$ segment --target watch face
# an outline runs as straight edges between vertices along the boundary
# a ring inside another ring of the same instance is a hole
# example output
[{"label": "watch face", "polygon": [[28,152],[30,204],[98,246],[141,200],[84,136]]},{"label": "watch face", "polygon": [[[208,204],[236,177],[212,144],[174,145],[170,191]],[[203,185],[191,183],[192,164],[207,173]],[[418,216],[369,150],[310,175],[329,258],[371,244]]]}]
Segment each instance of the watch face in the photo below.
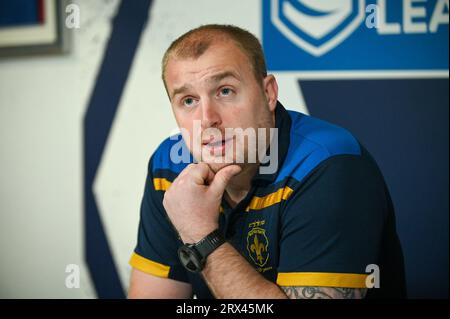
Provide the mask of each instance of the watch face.
[{"label": "watch face", "polygon": [[178,251],[178,254],[181,262],[186,269],[192,272],[198,272],[202,270],[203,269],[203,265],[200,257],[195,250],[190,247],[186,246],[181,246]]}]

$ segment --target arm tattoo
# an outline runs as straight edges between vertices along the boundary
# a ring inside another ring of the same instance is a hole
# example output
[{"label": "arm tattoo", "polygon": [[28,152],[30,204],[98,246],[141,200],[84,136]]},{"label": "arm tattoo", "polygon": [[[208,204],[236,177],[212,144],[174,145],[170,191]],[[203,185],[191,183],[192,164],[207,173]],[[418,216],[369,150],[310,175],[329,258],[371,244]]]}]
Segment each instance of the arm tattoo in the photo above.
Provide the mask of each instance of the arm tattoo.
[{"label": "arm tattoo", "polygon": [[314,287],[310,286],[305,287],[295,286],[290,286],[288,287],[280,287],[284,292],[290,299],[361,299],[365,297],[367,289],[348,288],[318,287]]}]

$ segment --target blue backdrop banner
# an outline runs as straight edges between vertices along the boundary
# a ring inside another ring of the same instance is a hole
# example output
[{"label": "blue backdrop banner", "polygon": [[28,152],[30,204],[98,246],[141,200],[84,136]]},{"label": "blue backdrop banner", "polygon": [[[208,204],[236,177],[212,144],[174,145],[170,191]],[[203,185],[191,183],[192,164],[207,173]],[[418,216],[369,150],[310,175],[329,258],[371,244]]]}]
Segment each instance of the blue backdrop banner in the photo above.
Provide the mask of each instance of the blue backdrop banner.
[{"label": "blue backdrop banner", "polygon": [[268,69],[275,71],[341,71],[364,70],[398,70],[402,71],[413,70],[448,70],[448,25],[449,21],[448,0],[342,0],[338,1],[320,0],[263,0],[263,45],[268,62]]}]

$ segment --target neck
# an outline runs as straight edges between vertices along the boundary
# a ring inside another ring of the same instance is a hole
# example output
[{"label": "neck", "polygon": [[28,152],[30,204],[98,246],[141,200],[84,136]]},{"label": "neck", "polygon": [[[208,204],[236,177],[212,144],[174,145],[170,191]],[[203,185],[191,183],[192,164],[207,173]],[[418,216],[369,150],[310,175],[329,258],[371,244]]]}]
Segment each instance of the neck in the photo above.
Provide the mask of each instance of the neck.
[{"label": "neck", "polygon": [[242,172],[236,176],[231,179],[226,188],[225,198],[232,207],[234,207],[242,200],[243,200],[250,190],[251,186],[251,180],[255,175],[258,169],[259,165],[257,164],[252,164],[244,166]]}]

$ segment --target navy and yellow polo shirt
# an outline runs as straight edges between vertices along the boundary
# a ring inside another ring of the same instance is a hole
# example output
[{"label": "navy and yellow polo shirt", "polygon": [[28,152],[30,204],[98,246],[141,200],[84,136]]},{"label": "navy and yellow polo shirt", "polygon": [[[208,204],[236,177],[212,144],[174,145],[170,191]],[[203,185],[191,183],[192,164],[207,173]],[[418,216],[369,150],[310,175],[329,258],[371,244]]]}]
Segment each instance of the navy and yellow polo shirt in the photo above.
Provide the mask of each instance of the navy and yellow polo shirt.
[{"label": "navy and yellow polo shirt", "polygon": [[[379,267],[380,288],[370,289],[366,297],[405,297],[405,289],[403,256],[396,230],[393,205],[383,178],[375,162],[364,148],[347,130],[313,117],[285,109],[279,102],[274,113],[278,130],[278,170],[273,174],[257,174],[252,181],[252,187],[245,199],[233,208],[223,199],[219,220],[220,229],[226,238],[263,277],[281,286],[310,286],[366,288],[367,266],[373,264]],[[164,141],[151,157],[141,207],[137,245],[130,261],[130,266],[152,275],[191,283],[195,295],[199,298],[209,298],[213,297],[201,275],[185,271],[178,258],[177,251],[182,244],[170,222],[162,204],[164,192],[169,188],[172,182],[189,163],[173,163],[170,158],[170,152],[175,143],[183,143],[180,136]]]}]

